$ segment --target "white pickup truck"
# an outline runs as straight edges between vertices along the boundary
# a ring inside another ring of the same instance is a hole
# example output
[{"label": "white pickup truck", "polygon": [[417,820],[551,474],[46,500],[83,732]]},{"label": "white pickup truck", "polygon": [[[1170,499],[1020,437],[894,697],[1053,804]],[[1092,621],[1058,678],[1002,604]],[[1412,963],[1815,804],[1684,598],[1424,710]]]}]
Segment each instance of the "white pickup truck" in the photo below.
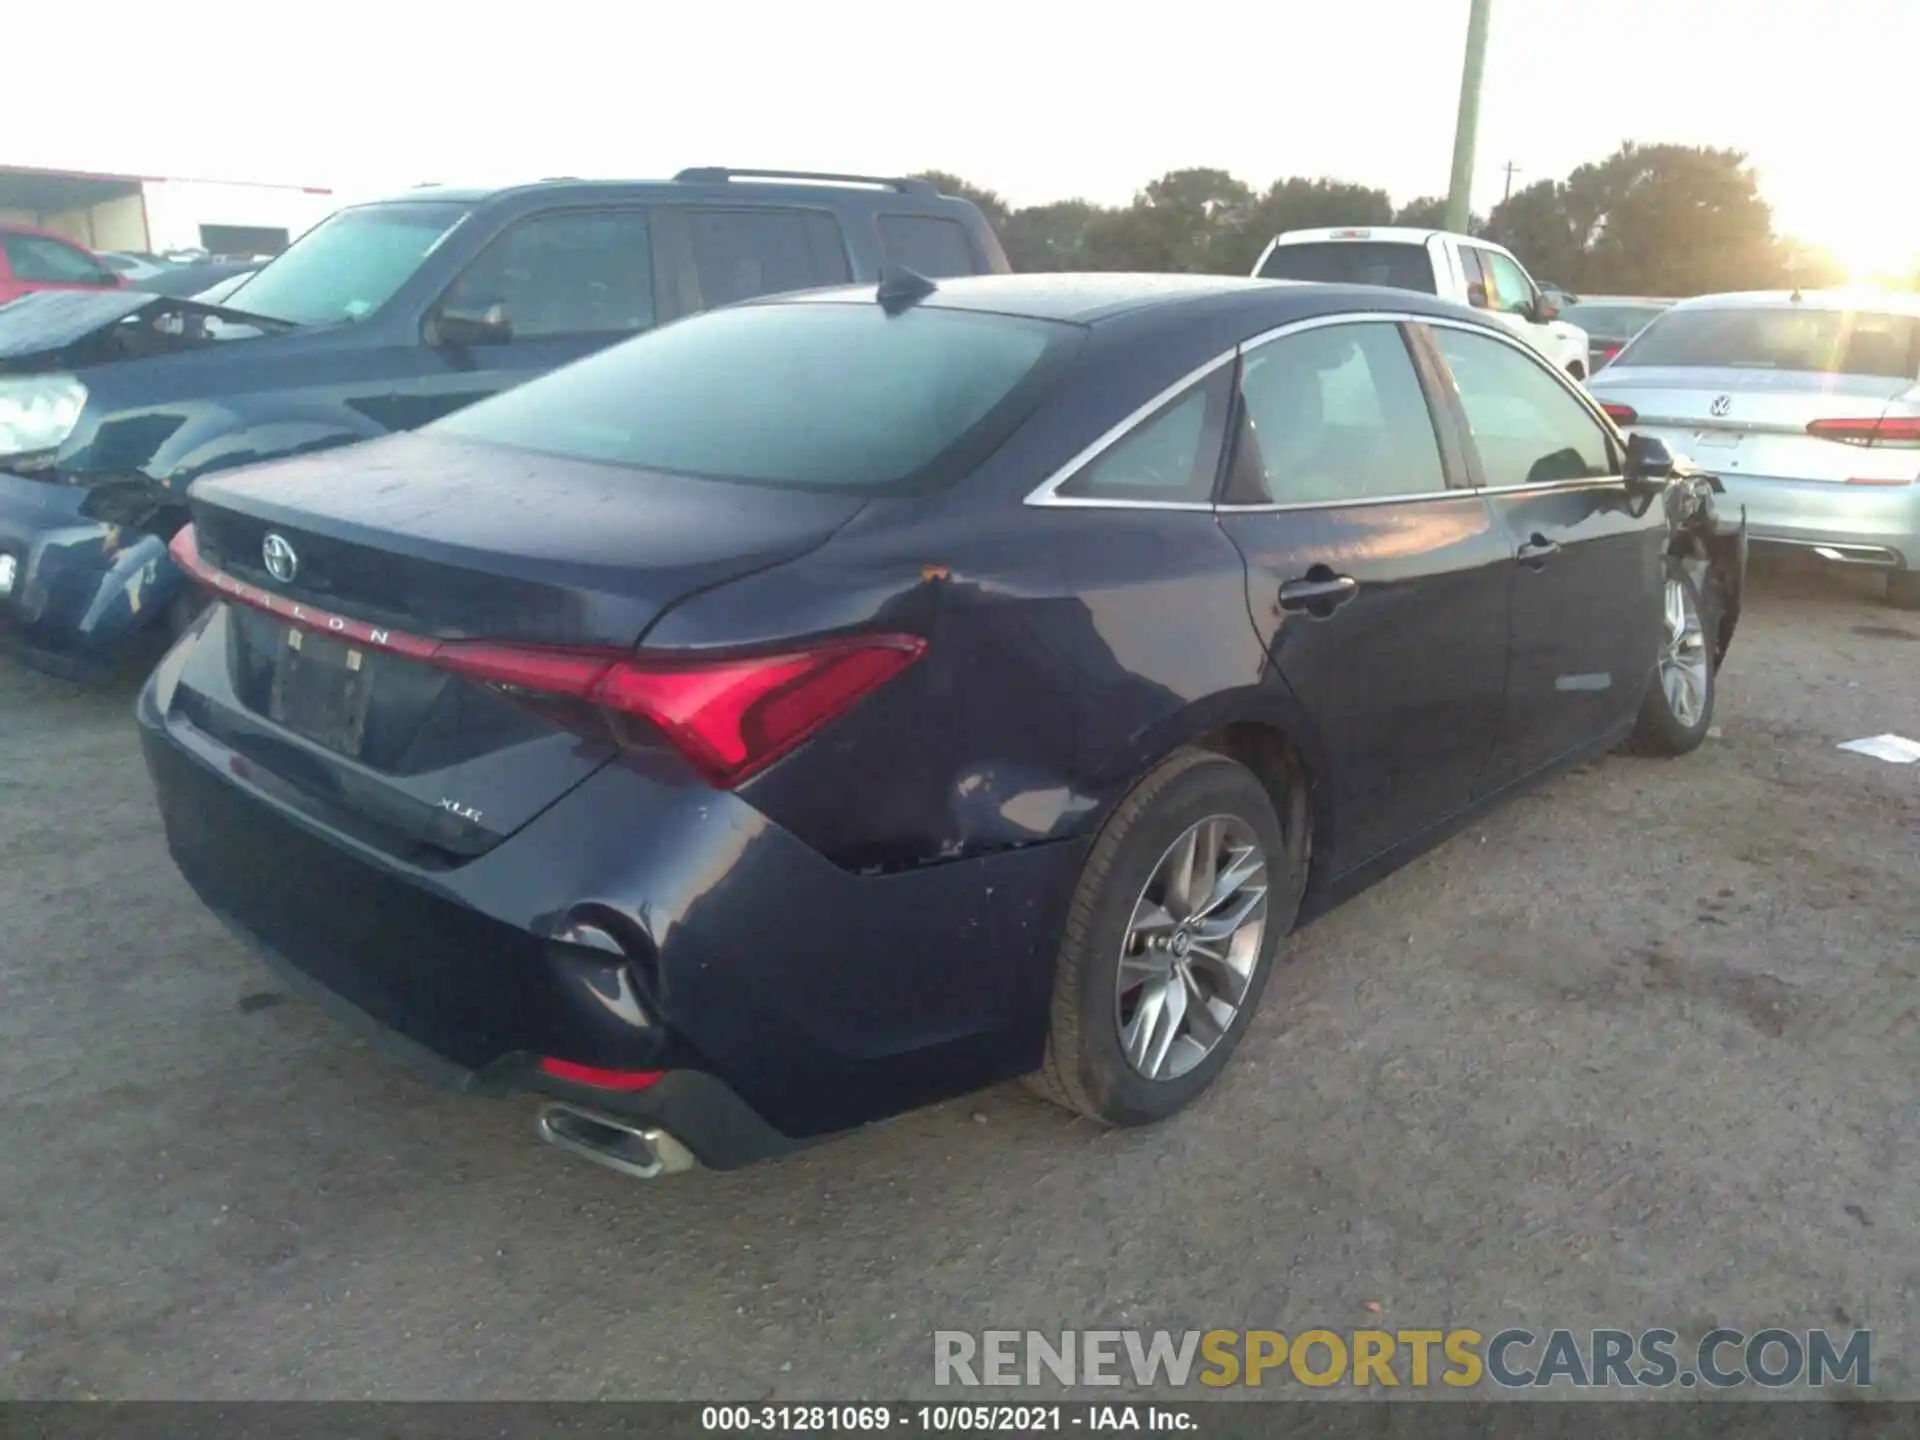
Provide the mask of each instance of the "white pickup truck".
[{"label": "white pickup truck", "polygon": [[1252,273],[1257,277],[1328,283],[1371,284],[1441,296],[1492,313],[1577,380],[1586,379],[1589,336],[1579,327],[1556,319],[1557,310],[1510,252],[1483,239],[1421,228],[1375,227],[1302,230],[1281,233],[1265,249]]}]

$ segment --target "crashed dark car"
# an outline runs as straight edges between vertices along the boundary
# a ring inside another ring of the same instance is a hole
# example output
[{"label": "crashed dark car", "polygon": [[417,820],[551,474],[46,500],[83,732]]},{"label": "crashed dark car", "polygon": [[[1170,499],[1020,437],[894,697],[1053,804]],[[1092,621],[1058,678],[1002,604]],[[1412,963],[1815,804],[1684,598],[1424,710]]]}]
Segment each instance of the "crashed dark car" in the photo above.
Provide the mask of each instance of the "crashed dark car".
[{"label": "crashed dark car", "polygon": [[1434,298],[1364,287],[1179,276],[1002,276],[934,283],[903,271],[874,286],[759,301],[680,321],[404,436],[201,481],[176,552],[217,603],[155,671],[136,709],[172,855],[197,894],[292,984],[467,1091],[539,1093],[545,1138],[635,1175],[734,1165],[1013,1076],[1102,1123],[1136,1124],[1172,1115],[1216,1077],[1245,1030],[1287,934],[1532,780],[1614,746],[1674,756],[1701,744],[1740,607],[1745,526],[1658,443],[1627,442],[1588,395],[1496,322]]},{"label": "crashed dark car", "polygon": [[704,168],[654,182],[551,181],[490,191],[427,188],[338,212],[210,306],[186,298],[133,291],[28,295],[0,310],[0,636],[41,666],[77,675],[100,671],[148,631],[179,632],[192,617],[194,599],[165,547],[187,515],[186,490],[198,477],[261,460],[333,448],[409,429],[678,316],[762,294],[875,278],[890,261],[935,276],[1005,271],[1006,258],[977,208],[920,180]]}]

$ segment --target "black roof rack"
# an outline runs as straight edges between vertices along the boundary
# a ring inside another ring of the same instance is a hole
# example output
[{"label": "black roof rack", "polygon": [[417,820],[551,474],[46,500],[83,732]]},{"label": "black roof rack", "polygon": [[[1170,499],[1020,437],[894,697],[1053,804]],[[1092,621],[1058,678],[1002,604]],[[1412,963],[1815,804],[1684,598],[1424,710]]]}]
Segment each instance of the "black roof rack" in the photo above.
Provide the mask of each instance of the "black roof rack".
[{"label": "black roof rack", "polygon": [[894,177],[811,171],[717,167],[693,167],[682,170],[673,177],[677,183],[723,183],[738,179],[763,180],[789,180],[813,183],[858,184],[891,188],[902,193],[931,196],[939,193],[930,181],[912,177]]}]

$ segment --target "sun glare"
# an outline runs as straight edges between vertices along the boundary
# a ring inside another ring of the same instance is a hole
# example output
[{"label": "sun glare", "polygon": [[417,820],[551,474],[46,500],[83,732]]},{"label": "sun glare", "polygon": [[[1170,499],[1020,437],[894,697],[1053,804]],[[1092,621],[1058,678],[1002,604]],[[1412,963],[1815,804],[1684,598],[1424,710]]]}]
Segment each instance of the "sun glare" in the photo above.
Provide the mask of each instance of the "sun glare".
[{"label": "sun glare", "polygon": [[1831,247],[1836,259],[1847,268],[1849,280],[1859,285],[1882,281],[1909,282],[1920,269],[1920,209],[1908,208],[1862,219],[1844,229]]}]

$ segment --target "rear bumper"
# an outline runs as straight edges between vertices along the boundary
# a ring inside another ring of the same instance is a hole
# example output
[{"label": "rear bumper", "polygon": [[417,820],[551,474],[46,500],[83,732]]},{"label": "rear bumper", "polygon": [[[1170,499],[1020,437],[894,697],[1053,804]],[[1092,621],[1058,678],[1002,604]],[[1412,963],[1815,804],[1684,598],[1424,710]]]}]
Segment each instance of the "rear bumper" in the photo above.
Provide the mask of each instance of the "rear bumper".
[{"label": "rear bumper", "polygon": [[1718,473],[1730,506],[1745,506],[1751,538],[1756,545],[1849,547],[1841,557],[1898,569],[1920,565],[1920,484],[1897,486],[1862,486]]},{"label": "rear bumper", "polygon": [[[618,762],[606,766],[485,855],[450,869],[422,870],[318,827],[251,784],[235,758],[172,706],[173,688],[194,638],[163,660],[135,706],[174,861],[200,898],[305,990],[357,1014],[384,1042],[462,1089],[531,1089],[671,1130],[705,1163],[721,1166],[735,1153],[767,1153],[1028,1072],[1040,1062],[1054,948],[1083,848],[1076,842],[1036,846],[879,877],[843,872],[731,794],[664,782]],[[626,1094],[560,1082],[537,1069],[541,1055],[603,1069],[695,1072],[703,1076]],[[585,914],[621,940],[622,954],[552,943],[563,920]],[[683,1107],[711,1112],[694,1127]]]},{"label": "rear bumper", "polygon": [[161,539],[89,519],[80,512],[88,490],[0,472],[0,552],[13,556],[17,569],[13,591],[0,599],[0,637],[47,668],[72,674],[111,664],[125,645],[154,625],[185,581]]},{"label": "rear bumper", "polygon": [[239,940],[253,951],[288,990],[309,1000],[379,1051],[445,1090],[492,1097],[520,1093],[546,1096],[651,1128],[662,1129],[686,1145],[705,1168],[731,1170],[794,1151],[812,1142],[780,1133],[718,1078],[698,1070],[674,1070],[643,1091],[618,1091],[573,1084],[543,1073],[530,1055],[508,1055],[479,1070],[465,1068],[360,1009],[227,914],[214,911]]}]

